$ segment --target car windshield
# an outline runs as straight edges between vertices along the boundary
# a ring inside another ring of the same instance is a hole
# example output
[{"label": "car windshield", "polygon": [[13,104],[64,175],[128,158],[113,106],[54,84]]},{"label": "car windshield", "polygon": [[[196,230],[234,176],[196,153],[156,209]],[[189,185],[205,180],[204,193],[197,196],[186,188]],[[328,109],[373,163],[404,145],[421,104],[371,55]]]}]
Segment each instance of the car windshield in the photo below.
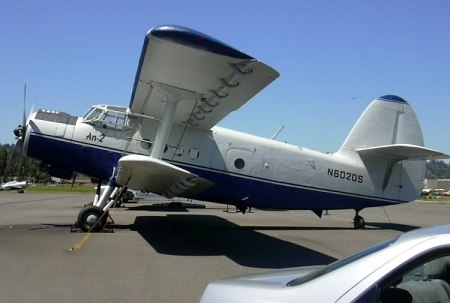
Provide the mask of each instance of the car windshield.
[{"label": "car windshield", "polygon": [[301,284],[312,280],[322,276],[349,264],[374,253],[384,249],[390,245],[398,239],[396,238],[379,243],[364,250],[345,258],[332,263],[329,265],[319,270],[292,281],[287,284],[289,286],[296,286]]}]

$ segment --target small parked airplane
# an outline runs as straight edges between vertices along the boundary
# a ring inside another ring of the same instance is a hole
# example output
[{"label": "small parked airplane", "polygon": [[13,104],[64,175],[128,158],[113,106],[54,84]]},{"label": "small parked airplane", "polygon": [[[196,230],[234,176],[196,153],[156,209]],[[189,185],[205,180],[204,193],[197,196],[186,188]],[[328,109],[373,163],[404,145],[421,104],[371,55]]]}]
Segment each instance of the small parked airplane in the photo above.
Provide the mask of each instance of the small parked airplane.
[{"label": "small parked airplane", "polygon": [[398,96],[387,95],[374,100],[362,115],[339,150],[334,153],[328,154],[220,127],[215,125],[232,111],[236,110],[280,75],[274,69],[250,56],[198,31],[178,26],[160,26],[150,30],[145,38],[129,106],[95,105],[81,118],[60,111],[40,110],[15,130],[18,140],[16,145],[26,156],[48,163],[50,175],[69,179],[75,171],[109,183],[102,194],[97,191],[93,204],[82,209],[78,216],[78,223],[83,231],[100,231],[106,223],[108,210],[127,188],[142,190],[170,197],[178,196],[226,204],[233,204],[244,213],[248,207],[311,210],[320,217],[324,209],[355,209],[354,228],[363,228],[365,223],[359,213],[363,208],[390,205],[412,201],[421,193],[425,170],[425,159],[448,158],[444,153],[423,147],[422,133],[415,114],[408,102]]},{"label": "small parked airplane", "polygon": [[10,182],[3,183],[2,186],[2,190],[17,190],[19,194],[20,193],[24,193],[24,188],[26,188],[28,184],[27,183],[26,181],[8,181]]}]

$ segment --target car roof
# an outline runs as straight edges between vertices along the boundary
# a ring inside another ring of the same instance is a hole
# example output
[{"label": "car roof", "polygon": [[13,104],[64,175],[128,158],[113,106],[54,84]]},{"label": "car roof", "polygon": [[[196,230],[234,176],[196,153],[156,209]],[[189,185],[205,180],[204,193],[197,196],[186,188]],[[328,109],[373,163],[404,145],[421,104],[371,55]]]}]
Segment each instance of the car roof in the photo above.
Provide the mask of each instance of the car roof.
[{"label": "car roof", "polygon": [[[440,226],[418,229],[405,233],[394,239],[382,242],[333,263],[318,271],[290,282],[289,285],[300,285],[306,282],[319,281],[323,279],[333,279],[335,275],[339,276],[341,272],[352,271],[352,268],[360,268],[361,264],[363,264],[365,268],[369,272],[381,266],[391,258],[386,258],[388,255],[392,257],[397,256],[423,242],[437,237],[446,236],[450,236],[450,225],[443,226]],[[350,278],[345,282],[353,283]],[[359,279],[355,276],[355,281]]]},{"label": "car roof", "polygon": [[392,244],[400,244],[404,242],[415,240],[421,241],[420,240],[422,239],[439,236],[450,235],[450,225],[440,225],[442,226],[437,226],[425,228],[418,229],[410,231],[399,236],[398,239]]}]

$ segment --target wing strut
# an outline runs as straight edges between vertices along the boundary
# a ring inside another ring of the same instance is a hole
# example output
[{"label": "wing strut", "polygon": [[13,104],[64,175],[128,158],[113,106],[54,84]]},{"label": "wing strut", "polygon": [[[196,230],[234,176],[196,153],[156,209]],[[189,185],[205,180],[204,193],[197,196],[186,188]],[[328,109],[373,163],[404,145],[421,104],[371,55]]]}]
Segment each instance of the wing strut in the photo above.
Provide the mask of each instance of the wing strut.
[{"label": "wing strut", "polygon": [[189,91],[160,83],[153,83],[153,87],[159,90],[166,97],[164,111],[163,116],[158,129],[156,136],[154,145],[151,152],[150,157],[155,158],[161,160],[164,149],[168,139],[176,109],[178,105],[181,100],[198,100],[203,95]]}]

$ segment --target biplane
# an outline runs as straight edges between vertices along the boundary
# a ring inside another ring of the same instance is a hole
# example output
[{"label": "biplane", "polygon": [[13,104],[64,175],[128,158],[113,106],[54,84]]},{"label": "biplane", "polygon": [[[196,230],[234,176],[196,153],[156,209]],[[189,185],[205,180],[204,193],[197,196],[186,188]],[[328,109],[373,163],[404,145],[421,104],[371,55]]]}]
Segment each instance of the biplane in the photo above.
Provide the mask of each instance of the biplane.
[{"label": "biplane", "polygon": [[77,222],[83,231],[99,231],[106,225],[108,209],[129,188],[147,191],[168,197],[182,197],[233,205],[244,213],[249,207],[279,209],[311,210],[320,217],[324,210],[341,209],[355,209],[354,228],[363,228],[365,223],[359,212],[364,208],[390,205],[412,201],[421,193],[426,159],[447,158],[446,154],[424,147],[422,132],[413,109],[407,101],[395,95],[385,95],[374,100],[363,113],[339,150],[334,153],[325,153],[220,127],[216,125],[230,113],[238,109],[280,75],[276,70],[255,58],[203,33],[180,26],[158,26],[146,33],[129,106],[93,105],[82,118],[61,111],[41,110],[34,113],[15,130],[18,140],[16,146],[26,156],[48,164],[50,175],[68,179],[78,172],[109,183],[103,193],[97,192],[93,204],[85,207],[79,213]]}]

